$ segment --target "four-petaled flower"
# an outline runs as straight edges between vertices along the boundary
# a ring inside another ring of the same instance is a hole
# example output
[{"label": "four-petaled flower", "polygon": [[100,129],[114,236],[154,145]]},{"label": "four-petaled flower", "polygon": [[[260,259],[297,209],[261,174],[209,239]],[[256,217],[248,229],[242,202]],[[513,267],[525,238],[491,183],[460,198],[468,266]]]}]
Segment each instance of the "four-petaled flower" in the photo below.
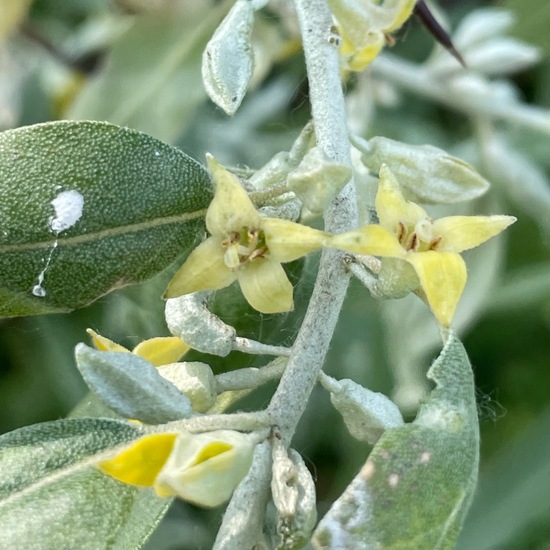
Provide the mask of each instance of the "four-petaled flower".
[{"label": "four-petaled flower", "polygon": [[192,252],[170,282],[164,297],[171,298],[198,291],[222,289],[237,279],[245,297],[251,306],[262,313],[275,313],[288,311],[293,308],[293,288],[281,264],[295,260],[321,247],[329,235],[323,232],[291,221],[261,216],[236,177],[228,171],[212,157],[208,155],[208,166],[216,186],[215,194],[206,214],[206,227],[211,235]]},{"label": "four-petaled flower", "polygon": [[391,33],[399,29],[412,14],[416,0],[386,0],[382,3],[376,0],[328,0],[336,20],[336,26],[342,38],[340,53],[344,61],[344,67],[352,71],[362,71],[372,62],[382,49],[386,42],[392,43]]},{"label": "four-petaled flower", "polygon": [[143,436],[112,456],[98,463],[98,467],[105,473],[124,483],[144,487],[153,487],[158,496],[165,497],[176,496],[201,506],[214,507],[227,501],[235,488],[249,470],[255,445],[257,441],[254,436],[231,430],[221,430],[198,434],[182,431],[175,433],[155,433]]},{"label": "four-petaled flower", "polygon": [[[356,253],[382,257],[382,271],[384,271],[384,259],[389,258],[405,262],[414,268],[412,285],[421,287],[428,303],[439,323],[447,328],[450,324],[467,279],[466,266],[459,253],[479,245],[502,231],[516,220],[513,216],[498,215],[490,216],[451,216],[432,221],[423,208],[405,199],[395,178],[387,166],[383,165],[380,170],[379,186],[375,203],[380,225],[371,224],[357,230],[334,236],[327,245]],[[402,276],[402,286],[411,286],[407,280],[406,270],[399,269],[399,262],[393,261],[391,270],[387,270],[383,275],[397,279]],[[392,285],[398,289],[400,282],[393,280]]]}]

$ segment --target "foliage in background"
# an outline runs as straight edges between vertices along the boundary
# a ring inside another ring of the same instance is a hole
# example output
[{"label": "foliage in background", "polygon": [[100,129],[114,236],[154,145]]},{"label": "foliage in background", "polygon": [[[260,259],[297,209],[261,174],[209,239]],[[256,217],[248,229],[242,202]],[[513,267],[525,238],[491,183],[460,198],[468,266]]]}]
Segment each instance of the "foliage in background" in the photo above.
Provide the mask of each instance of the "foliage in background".
[{"label": "foliage in background", "polygon": [[[368,126],[368,136],[381,135],[415,144],[432,143],[472,162],[493,185],[491,194],[478,200],[473,211],[511,213],[520,219],[508,236],[468,255],[469,283],[456,319],[474,369],[481,420],[482,459],[479,487],[460,539],[458,549],[542,550],[550,544],[550,453],[547,442],[550,408],[550,256],[549,252],[550,216],[550,124],[541,109],[523,124],[496,116],[498,122],[487,124],[482,115],[471,118],[450,100],[434,99],[390,76],[395,58],[421,63],[431,51],[429,39],[413,20],[399,36],[400,42],[368,77],[349,83],[349,106],[354,132]],[[232,165],[260,167],[275,153],[288,148],[309,117],[304,69],[295,29],[277,24],[281,12],[263,12],[254,30],[257,67],[251,89],[234,118],[228,118],[208,102],[199,76],[202,50],[231,2],[131,2],[36,0],[25,15],[23,2],[8,2],[22,11],[14,16],[25,22],[9,39],[0,32],[0,125],[2,129],[62,118],[106,120],[141,130],[172,144],[200,160],[206,150]],[[159,297],[171,276],[169,271],[142,285],[119,291],[71,314],[0,320],[0,431],[4,433],[26,425],[66,416],[85,394],[86,388],[75,366],[73,349],[90,325],[130,348],[144,338],[167,334]],[[412,413],[428,389],[424,373],[437,351],[437,333],[424,307],[413,298],[377,303],[357,283],[351,287],[327,361],[327,372],[339,379],[350,378],[376,391],[392,395],[405,411]],[[352,440],[329,403],[325,393],[315,391],[293,442],[316,474],[320,516],[325,513],[363,464],[371,446]],[[518,15],[513,34],[540,47],[544,58],[540,64],[513,77],[514,89],[503,85],[496,92],[513,111],[518,98],[548,108],[550,104],[550,75],[547,4],[544,0],[510,1],[505,3]],[[181,550],[211,546],[220,514],[176,503],[148,544],[150,549],[174,548],[172,540],[191,541],[180,545]],[[296,297],[296,310],[283,322],[253,311],[237,299],[225,318],[244,335],[259,323],[262,340],[277,344],[291,342],[311,288],[315,257],[294,268],[304,271]],[[452,27],[478,3],[446,3]],[[254,393],[242,408],[261,406],[269,396],[268,390]],[[440,51],[430,61],[450,74],[448,54]],[[262,362],[235,352],[235,365],[252,366]],[[456,94],[473,93],[470,82],[457,82]],[[221,360],[208,358],[217,373],[223,366]],[[478,28],[481,41],[486,27]]]}]

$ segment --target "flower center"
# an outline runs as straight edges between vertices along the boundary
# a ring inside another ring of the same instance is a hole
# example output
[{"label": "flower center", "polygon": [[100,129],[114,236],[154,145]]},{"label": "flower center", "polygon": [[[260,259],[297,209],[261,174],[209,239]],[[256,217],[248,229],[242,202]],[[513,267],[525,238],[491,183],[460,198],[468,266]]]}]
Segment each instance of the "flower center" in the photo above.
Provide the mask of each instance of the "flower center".
[{"label": "flower center", "polygon": [[435,234],[432,222],[428,219],[422,219],[412,227],[401,221],[399,222],[396,235],[400,243],[406,251],[423,252],[437,249],[441,241],[441,235]]},{"label": "flower center", "polygon": [[239,231],[232,232],[222,241],[222,245],[225,249],[224,258],[224,263],[231,269],[235,269],[257,258],[263,258],[268,250],[265,240],[265,234],[259,229],[255,229],[244,227]]}]

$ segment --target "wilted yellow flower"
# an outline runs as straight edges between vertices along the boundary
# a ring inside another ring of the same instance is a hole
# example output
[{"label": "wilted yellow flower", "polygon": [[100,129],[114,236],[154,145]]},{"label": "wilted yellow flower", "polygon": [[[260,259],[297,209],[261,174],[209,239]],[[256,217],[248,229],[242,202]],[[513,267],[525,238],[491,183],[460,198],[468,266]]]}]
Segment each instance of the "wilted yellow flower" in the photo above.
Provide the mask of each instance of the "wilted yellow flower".
[{"label": "wilted yellow flower", "polygon": [[[459,253],[479,245],[502,231],[517,220],[513,217],[501,215],[487,216],[451,216],[432,221],[424,209],[418,205],[405,199],[402,194],[397,181],[386,165],[382,165],[378,190],[375,203],[380,225],[371,224],[357,230],[334,236],[327,245],[357,253],[401,260],[413,267],[417,277],[417,282],[424,292],[428,303],[439,323],[447,328],[450,324],[467,279],[466,266]],[[405,277],[406,270],[394,269],[394,277]]]},{"label": "wilted yellow flower", "polygon": [[354,71],[362,71],[372,62],[382,49],[391,33],[399,28],[411,16],[416,0],[386,0],[382,3],[376,0],[328,0],[336,21],[336,25],[342,38],[341,55],[345,61],[345,68]]},{"label": "wilted yellow flower", "polygon": [[86,330],[91,337],[95,348],[101,351],[126,352],[135,354],[145,359],[157,367],[178,361],[190,348],[179,337],[158,337],[145,340],[140,343],[131,351],[107,338],[100,335],[91,329]]},{"label": "wilted yellow flower", "polygon": [[236,177],[228,171],[212,157],[208,156],[208,166],[216,186],[215,194],[206,214],[206,226],[211,235],[192,252],[170,282],[164,297],[172,298],[198,291],[222,289],[237,279],[245,297],[252,307],[263,313],[277,313],[291,310],[293,306],[293,289],[281,264],[295,260],[321,247],[329,234],[291,221],[261,216]]},{"label": "wilted yellow flower", "polygon": [[98,467],[105,473],[124,483],[144,487],[153,487],[158,495],[164,497],[177,496],[198,505],[209,507],[218,506],[229,499],[233,491],[249,470],[256,441],[253,436],[230,430],[222,430],[205,433],[195,434],[187,432],[153,434],[142,437],[114,456],[99,463]]}]

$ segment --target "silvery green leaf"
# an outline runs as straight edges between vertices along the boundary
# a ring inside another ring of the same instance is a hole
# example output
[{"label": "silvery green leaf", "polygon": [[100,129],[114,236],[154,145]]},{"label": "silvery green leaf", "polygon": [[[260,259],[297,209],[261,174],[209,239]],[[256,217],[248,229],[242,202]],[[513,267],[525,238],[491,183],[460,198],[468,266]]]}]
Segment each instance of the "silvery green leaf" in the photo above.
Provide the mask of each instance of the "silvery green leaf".
[{"label": "silvery green leaf", "polygon": [[503,139],[496,137],[484,145],[483,153],[488,172],[494,181],[503,185],[506,192],[519,207],[533,217],[545,232],[550,232],[550,182],[545,172],[525,155],[512,147]]},{"label": "silvery green leaf", "polygon": [[105,65],[88,79],[66,114],[71,119],[104,120],[143,131],[167,142],[172,142],[181,135],[195,116],[198,107],[206,101],[207,97],[201,82],[200,67],[202,53],[207,42],[227,10],[227,2],[214,6],[209,2],[195,2],[192,9],[186,9],[184,13],[149,13],[131,18],[132,24],[116,41],[105,59]]},{"label": "silvery green leaf", "polygon": [[139,437],[143,432],[136,425],[114,420],[86,418],[54,421],[27,427],[0,436],[0,548],[43,550],[75,549],[82,550],[126,550],[140,547],[160,520],[170,503],[169,499],[159,499],[150,491],[122,484],[97,470],[94,465],[101,453]]},{"label": "silvery green leaf", "polygon": [[192,414],[191,402],[172,383],[162,377],[154,366],[146,360],[131,353],[99,351],[79,343],[75,350],[77,365],[84,379],[90,388],[109,408],[126,418],[135,419],[148,424],[159,424],[188,417]]},{"label": "silvery green leaf", "polygon": [[479,459],[479,432],[472,369],[463,346],[454,335],[449,334],[444,349],[427,374],[437,385],[422,406],[414,422],[385,432],[378,441],[360,472],[320,522],[314,534],[315,548],[339,550],[343,548],[383,550],[389,549],[410,550],[452,550],[475,489]]},{"label": "silvery green leaf", "polygon": [[333,405],[340,413],[351,435],[359,440],[374,444],[380,437],[385,430],[402,426],[404,422],[398,407],[387,396],[370,390],[349,379],[337,380],[330,378],[325,384],[324,377],[321,381],[323,385],[330,393],[330,398]]},{"label": "silvery green leaf", "polygon": [[407,198],[416,202],[443,204],[455,203],[474,199],[485,193],[489,187],[489,183],[471,166],[462,160],[452,156],[440,149],[429,145],[410,145],[382,137],[375,137],[367,142],[357,137],[353,137],[354,145],[363,153],[362,158],[365,165],[373,172],[377,174],[382,164],[386,163],[399,182]]},{"label": "silvery green leaf", "polygon": [[300,199],[305,207],[314,214],[321,214],[332,200],[342,189],[351,177],[352,173],[349,166],[329,159],[319,147],[315,146],[307,152],[296,169],[288,174],[288,186]]},{"label": "silvery green leaf", "polygon": [[202,76],[205,88],[212,101],[231,116],[236,112],[244,97],[253,71],[254,57],[252,46],[250,41],[254,17],[254,10],[250,0],[238,0],[215,32],[205,49],[202,62]]},{"label": "silvery green leaf", "polygon": [[476,9],[467,14],[461,21],[452,38],[456,48],[461,51],[474,47],[496,36],[505,34],[513,27],[515,18],[513,12],[509,10],[496,7],[486,7],[488,8]]},{"label": "silvery green leaf", "polygon": [[495,38],[475,47],[471,50],[464,52],[464,58],[469,69],[473,71],[477,71],[487,75],[505,75],[523,70],[537,63],[541,57],[540,49],[514,38],[503,37],[501,38]]},{"label": "silvery green leaf", "polygon": [[204,213],[212,197],[212,186],[207,172],[199,163],[182,152],[145,134],[106,123],[61,121],[25,127],[0,133],[0,295],[0,316],[5,317],[72,310],[83,306],[114,289],[151,278],[169,265],[194,243],[204,230]]}]

